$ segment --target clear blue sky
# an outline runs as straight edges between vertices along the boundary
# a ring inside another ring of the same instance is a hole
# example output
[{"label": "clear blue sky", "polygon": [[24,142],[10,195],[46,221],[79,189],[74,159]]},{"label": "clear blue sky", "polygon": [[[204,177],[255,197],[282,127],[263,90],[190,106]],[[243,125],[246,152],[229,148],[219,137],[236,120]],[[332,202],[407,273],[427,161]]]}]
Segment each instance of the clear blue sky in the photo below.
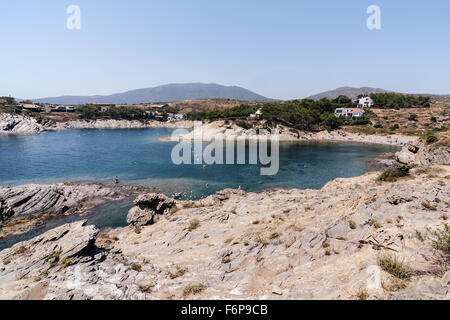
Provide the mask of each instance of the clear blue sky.
[{"label": "clear blue sky", "polygon": [[[69,94],[74,95],[108,94],[169,83],[200,82],[242,86],[265,96],[284,99],[299,98],[341,86],[371,86],[406,92],[450,93],[450,1],[362,0],[271,0],[126,0],[16,0],[0,2],[0,37],[2,44],[0,52],[0,95],[10,95],[20,98],[34,98]],[[366,28],[367,7],[373,4],[381,6],[382,30],[371,31]],[[66,9],[71,3],[81,7],[81,30],[68,30]]]}]

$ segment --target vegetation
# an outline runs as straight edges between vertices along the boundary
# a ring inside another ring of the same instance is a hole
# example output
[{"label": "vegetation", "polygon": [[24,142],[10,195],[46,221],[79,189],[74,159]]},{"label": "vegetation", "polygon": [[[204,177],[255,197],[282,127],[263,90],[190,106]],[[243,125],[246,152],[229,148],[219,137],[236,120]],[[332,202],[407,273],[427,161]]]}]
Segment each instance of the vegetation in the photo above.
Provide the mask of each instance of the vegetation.
[{"label": "vegetation", "polygon": [[145,115],[142,109],[130,106],[113,107],[104,112],[100,112],[100,107],[96,105],[92,105],[88,104],[88,105],[81,106],[76,109],[76,113],[79,114],[80,119],[86,119],[93,120],[101,118],[114,119],[136,120],[145,118]]},{"label": "vegetation", "polygon": [[183,292],[183,296],[186,297],[191,295],[195,295],[200,293],[207,288],[202,284],[198,284],[196,285],[190,285],[184,288]]},{"label": "vegetation", "polygon": [[131,269],[137,272],[141,272],[142,270],[142,269],[141,265],[137,264],[133,264],[131,267]]},{"label": "vegetation", "polygon": [[389,255],[385,254],[387,255],[382,255],[378,256],[377,261],[378,264],[382,270],[401,280],[408,280],[412,275],[412,271],[410,267],[404,260],[400,260],[397,256],[393,255]]},{"label": "vegetation", "polygon": [[176,267],[177,271],[175,273],[169,272],[169,275],[170,279],[175,279],[182,276],[186,273],[188,269],[183,267],[177,266]]},{"label": "vegetation", "polygon": [[195,219],[191,221],[188,228],[189,231],[192,231],[198,228],[200,224],[199,220]]},{"label": "vegetation", "polygon": [[433,132],[428,132],[420,137],[427,142],[426,143],[428,144],[432,144],[438,141],[439,140]]},{"label": "vegetation", "polygon": [[362,288],[362,289],[359,290],[356,294],[357,299],[360,300],[368,300],[369,298],[370,297],[368,292],[367,289]]},{"label": "vegetation", "polygon": [[431,241],[431,245],[436,249],[439,250],[448,255],[450,255],[450,227],[446,223],[443,228],[432,231],[433,230],[428,230],[430,234]]},{"label": "vegetation", "polygon": [[397,166],[389,168],[383,171],[383,173],[379,176],[379,180],[381,181],[385,181],[392,182],[397,181],[397,179],[401,177],[408,176],[411,168],[411,166],[405,165],[397,165]]},{"label": "vegetation", "polygon": [[6,96],[0,96],[0,101],[5,101],[5,103],[3,104],[10,105],[15,105],[16,103],[15,98]]},{"label": "vegetation", "polygon": [[397,93],[374,93],[369,96],[374,102],[374,108],[394,109],[407,108],[429,108],[431,104],[430,103],[430,98],[421,96],[405,95]]},{"label": "vegetation", "polygon": [[394,131],[399,129],[400,128],[398,124],[395,124],[389,128],[391,130],[389,131]]},{"label": "vegetation", "polygon": [[[333,111],[337,108],[352,107],[353,103],[349,97],[341,96],[333,100],[330,100],[325,98],[317,101],[309,99],[297,100],[285,102],[273,102],[260,105],[242,105],[227,109],[192,112],[187,115],[187,119],[194,120],[205,120],[214,121],[218,120],[235,121],[240,126],[244,128],[250,128],[250,124],[246,120],[253,114],[260,108],[262,109],[263,117],[261,117],[271,123],[279,123],[296,129],[308,131],[326,129],[335,129],[340,127],[344,122],[344,120],[335,116]],[[369,120],[364,119],[364,124]]]}]

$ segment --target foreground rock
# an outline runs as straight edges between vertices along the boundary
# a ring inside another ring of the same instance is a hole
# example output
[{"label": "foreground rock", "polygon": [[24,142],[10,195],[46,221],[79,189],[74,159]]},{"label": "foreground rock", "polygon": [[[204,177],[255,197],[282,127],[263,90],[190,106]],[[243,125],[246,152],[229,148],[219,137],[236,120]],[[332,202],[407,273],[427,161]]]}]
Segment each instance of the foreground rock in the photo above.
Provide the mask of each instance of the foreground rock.
[{"label": "foreground rock", "polygon": [[140,195],[134,202],[135,206],[130,211],[127,217],[127,223],[132,226],[144,226],[155,223],[160,215],[164,215],[169,213],[171,209],[175,206],[175,201],[161,194],[151,193],[149,194]]},{"label": "foreground rock", "polygon": [[[49,287],[49,281],[40,282],[47,277],[49,273],[67,267],[80,261],[90,261],[94,258],[89,256],[98,231],[92,226],[84,227],[85,221],[81,221],[74,223],[65,225],[49,231],[29,241],[17,244],[10,248],[0,252],[0,261],[4,262],[0,270],[0,276],[4,285],[0,289],[0,295],[5,299],[42,299],[52,291]],[[14,292],[19,289],[20,293],[16,296]],[[9,285],[13,285],[12,289]]]},{"label": "foreground rock", "polygon": [[117,186],[107,186],[100,184],[81,184],[62,183],[50,185],[41,185],[33,184],[14,187],[6,186],[0,186],[0,236],[4,236],[15,233],[21,233],[29,230],[34,226],[40,223],[42,219],[52,215],[71,214],[94,206],[105,200],[111,199],[115,200],[141,192],[152,190],[149,188],[121,185]]},{"label": "foreground rock", "polygon": [[[392,183],[378,181],[379,173],[369,173],[356,178],[334,180],[320,190],[272,190],[254,193],[246,193],[240,190],[225,190],[200,201],[177,201],[177,210],[160,209],[165,212],[156,223],[138,228],[133,226],[103,231],[97,236],[95,245],[84,246],[95,232],[92,228],[79,225],[53,230],[28,242],[21,243],[0,253],[0,298],[77,299],[339,299],[355,299],[367,295],[369,299],[450,299],[449,280],[449,256],[431,246],[431,231],[444,228],[450,207],[450,166],[428,166],[414,168],[409,176]],[[410,278],[402,280],[383,270],[377,269],[377,258],[388,254],[396,257],[410,267]],[[373,272],[380,274],[380,285],[367,289],[366,285]],[[69,261],[46,259],[57,249],[61,257],[69,257]],[[152,203],[156,196],[142,196],[138,204]],[[169,200],[162,198],[156,207]],[[79,238],[85,239],[78,245]]]}]

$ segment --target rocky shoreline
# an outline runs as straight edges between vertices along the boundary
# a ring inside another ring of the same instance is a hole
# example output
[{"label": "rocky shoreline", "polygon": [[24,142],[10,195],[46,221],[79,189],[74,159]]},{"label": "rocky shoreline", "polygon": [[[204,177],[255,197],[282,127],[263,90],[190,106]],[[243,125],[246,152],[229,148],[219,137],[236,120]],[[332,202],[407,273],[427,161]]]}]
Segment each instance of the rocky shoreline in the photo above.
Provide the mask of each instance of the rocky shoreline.
[{"label": "rocky shoreline", "polygon": [[10,186],[0,186],[0,239],[10,235],[19,234],[27,232],[43,223],[47,219],[52,217],[82,212],[108,200],[118,200],[145,192],[155,191],[155,188],[151,188],[125,185],[111,186],[96,183],[86,184],[59,183],[48,185],[32,184],[14,187]]},{"label": "rocky shoreline", "polygon": [[[372,172],[359,177],[330,181],[322,190],[270,190],[248,193],[242,190],[225,190],[199,201],[179,201],[154,193],[141,193],[127,217],[128,227],[99,231],[81,221],[62,226],[0,252],[0,299],[329,299],[450,299],[450,280],[448,246],[436,244],[436,236],[450,236],[445,232],[450,206],[450,150],[447,140],[441,136],[441,144],[427,145],[423,143],[406,145],[396,157],[414,166],[409,175],[392,182],[379,181],[380,172]],[[63,201],[36,202],[24,195],[25,187],[20,197],[10,195],[0,208],[32,209],[36,204],[55,203],[54,212],[64,211]],[[59,186],[58,195],[77,192]],[[96,190],[102,197],[114,191],[101,188]],[[41,199],[46,190],[37,192],[34,199]],[[19,189],[8,189],[6,194],[15,195]],[[366,286],[375,274],[375,285]]]},{"label": "rocky shoreline", "polygon": [[162,122],[151,120],[146,121],[116,120],[74,120],[66,122],[57,122],[46,119],[37,119],[25,116],[8,114],[2,113],[4,114],[0,114],[0,134],[33,134],[51,131],[74,129],[133,129],[156,128],[186,128],[188,129],[193,127],[193,122],[189,121],[167,122]]},{"label": "rocky shoreline", "polygon": [[279,133],[275,136],[279,141],[286,142],[312,141],[327,142],[354,142],[370,144],[377,144],[399,146],[403,146],[409,143],[414,143],[418,141],[417,137],[402,136],[396,135],[383,136],[354,134],[341,130],[314,132],[306,132],[293,129],[280,125],[273,127],[269,127],[263,122],[250,129],[245,129],[234,124],[226,123],[222,121],[217,121],[204,124],[199,131],[191,131],[191,133],[174,135],[161,141],[180,141],[184,140],[191,141],[213,141],[218,138],[225,140],[232,139],[258,140],[263,139],[271,140],[274,136],[274,131]]},{"label": "rocky shoreline", "polygon": [[0,298],[5,299],[358,299],[370,276],[367,272],[371,266],[377,266],[377,259],[386,253],[406,260],[412,273],[406,280],[400,281],[388,272],[380,270],[380,286],[366,291],[369,299],[450,299],[449,260],[427,240],[428,231],[443,228],[445,214],[449,209],[450,186],[448,182],[450,171],[449,166],[431,166],[413,170],[412,175],[393,183],[379,182],[377,173],[368,173],[361,177],[331,181],[322,190],[272,190],[248,194],[241,190],[225,190],[200,201],[177,201],[153,194],[145,195],[136,201],[136,207],[129,214],[129,227],[100,231],[81,222],[65,225],[47,232],[31,240],[17,244],[0,252]]},{"label": "rocky shoreline", "polygon": [[[255,135],[255,130],[259,130],[264,129],[270,131],[278,130],[279,134],[278,137],[279,141],[290,142],[305,141],[346,142],[354,142],[372,144],[378,144],[400,146],[417,141],[418,137],[412,137],[395,135],[385,136],[353,134],[342,130],[315,132],[305,132],[292,129],[279,125],[272,128],[267,128],[263,122],[251,130],[242,128],[234,124],[227,124],[221,120],[210,123],[203,124],[201,136],[197,135],[192,132],[188,134],[164,138],[162,141],[177,141],[181,139],[211,141],[219,134],[225,138],[236,137],[243,139],[259,139],[262,137]],[[0,134],[34,134],[43,132],[76,129],[133,129],[156,128],[189,129],[194,128],[194,121],[161,122],[152,120],[145,121],[113,120],[75,120],[61,123],[50,120],[38,120],[34,118],[18,115],[4,114],[0,114]],[[273,137],[269,134],[262,136],[270,140]]]}]

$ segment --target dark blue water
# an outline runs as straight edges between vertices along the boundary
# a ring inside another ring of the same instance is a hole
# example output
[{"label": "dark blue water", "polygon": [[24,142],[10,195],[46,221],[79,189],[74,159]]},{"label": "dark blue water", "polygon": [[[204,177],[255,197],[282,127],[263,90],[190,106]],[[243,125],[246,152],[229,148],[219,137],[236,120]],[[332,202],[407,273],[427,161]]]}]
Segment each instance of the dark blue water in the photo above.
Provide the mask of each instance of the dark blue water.
[{"label": "dark blue water", "polygon": [[260,165],[212,165],[204,167],[200,165],[174,165],[171,160],[171,150],[176,143],[158,141],[162,137],[171,135],[172,129],[143,129],[141,130],[72,130],[21,136],[0,136],[0,185],[16,185],[28,183],[45,183],[71,181],[78,182],[99,182],[112,183],[117,175],[122,183],[158,187],[164,193],[183,192],[186,198],[200,198],[225,188],[235,188],[239,186],[248,191],[252,191],[273,188],[320,188],[327,182],[338,177],[351,177],[360,175],[372,169],[366,162],[378,154],[395,150],[394,148],[385,146],[343,143],[280,143],[280,170],[276,176],[260,176]]},{"label": "dark blue water", "polygon": [[[28,183],[47,183],[68,181],[113,183],[115,176],[119,176],[120,183],[142,185],[160,188],[161,192],[170,195],[175,192],[183,192],[184,198],[193,199],[204,197],[224,188],[236,188],[240,186],[247,191],[254,191],[272,188],[320,188],[329,181],[339,177],[351,177],[360,175],[372,169],[367,161],[381,153],[396,151],[394,147],[348,143],[280,143],[280,166],[278,174],[274,176],[260,176],[260,165],[181,165],[177,166],[171,162],[171,152],[176,143],[159,141],[160,138],[170,136],[172,129],[138,129],[134,130],[71,130],[34,135],[12,136],[0,136],[0,185],[18,185]],[[86,213],[48,220],[41,226],[25,234],[9,237],[0,241],[0,250],[20,241],[28,240],[39,234],[62,224],[82,219],[88,219],[88,224],[93,224],[100,228],[125,226],[127,212],[132,206],[132,198],[119,201],[104,203]]]}]

